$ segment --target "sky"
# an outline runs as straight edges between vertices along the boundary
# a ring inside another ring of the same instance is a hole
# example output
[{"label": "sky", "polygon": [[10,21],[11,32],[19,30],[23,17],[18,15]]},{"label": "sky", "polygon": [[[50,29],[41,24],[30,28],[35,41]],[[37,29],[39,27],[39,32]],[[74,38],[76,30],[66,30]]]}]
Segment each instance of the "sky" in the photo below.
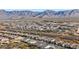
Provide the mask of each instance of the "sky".
[{"label": "sky", "polygon": [[[49,9],[58,10],[56,11],[61,10],[74,9],[79,9],[79,0],[0,0],[0,9],[5,9],[9,10],[16,9],[22,9],[20,10],[25,9],[30,9],[34,11],[39,11],[43,11],[43,9]],[[36,9],[37,9],[38,10],[36,10]]]},{"label": "sky", "polygon": [[22,10],[26,10],[38,12],[38,11],[41,12],[46,11],[44,10],[49,10],[58,11],[62,11],[67,9],[4,9],[7,11],[19,10],[22,11]]}]

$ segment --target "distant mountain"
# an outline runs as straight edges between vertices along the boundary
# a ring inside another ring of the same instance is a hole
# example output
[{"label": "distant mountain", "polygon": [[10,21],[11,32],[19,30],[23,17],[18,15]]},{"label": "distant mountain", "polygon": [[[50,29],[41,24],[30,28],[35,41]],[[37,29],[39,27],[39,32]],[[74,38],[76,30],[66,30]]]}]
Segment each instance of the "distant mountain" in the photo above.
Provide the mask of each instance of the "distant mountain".
[{"label": "distant mountain", "polygon": [[21,11],[17,10],[10,11],[4,10],[0,10],[0,19],[18,19],[30,17],[37,18],[47,18],[60,17],[79,17],[79,10],[78,9],[74,9],[72,10],[68,10],[60,11],[46,10],[41,12],[37,11],[39,12],[35,11],[37,12],[34,11],[22,10],[23,11],[19,10]]}]

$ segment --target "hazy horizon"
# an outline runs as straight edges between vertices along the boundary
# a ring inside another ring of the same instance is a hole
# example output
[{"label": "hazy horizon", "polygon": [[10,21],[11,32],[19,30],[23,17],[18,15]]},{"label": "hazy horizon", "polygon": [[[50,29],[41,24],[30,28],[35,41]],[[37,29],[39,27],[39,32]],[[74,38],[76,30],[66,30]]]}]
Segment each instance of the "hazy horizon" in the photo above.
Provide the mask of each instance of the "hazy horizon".
[{"label": "hazy horizon", "polygon": [[37,11],[41,12],[47,10],[57,11],[61,11],[70,10],[74,10],[72,9],[0,9],[1,10],[12,11],[14,10],[19,11],[25,10],[32,11]]}]

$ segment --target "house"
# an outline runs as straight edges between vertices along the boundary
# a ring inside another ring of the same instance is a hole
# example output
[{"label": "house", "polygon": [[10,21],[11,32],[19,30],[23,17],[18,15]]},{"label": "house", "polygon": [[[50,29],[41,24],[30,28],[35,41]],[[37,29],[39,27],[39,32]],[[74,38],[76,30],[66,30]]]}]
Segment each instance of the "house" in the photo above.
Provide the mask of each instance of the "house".
[{"label": "house", "polygon": [[77,32],[79,35],[79,29],[78,27]]}]

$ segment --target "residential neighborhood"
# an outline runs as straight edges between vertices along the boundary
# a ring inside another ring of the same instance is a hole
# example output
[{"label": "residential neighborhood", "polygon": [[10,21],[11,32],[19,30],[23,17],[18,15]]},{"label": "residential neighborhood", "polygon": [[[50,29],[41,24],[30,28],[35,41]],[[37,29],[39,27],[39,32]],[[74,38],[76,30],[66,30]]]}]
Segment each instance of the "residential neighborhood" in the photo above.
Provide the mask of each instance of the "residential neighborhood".
[{"label": "residential neighborhood", "polygon": [[18,20],[16,21],[2,21],[0,24],[0,48],[5,48],[12,49],[16,48],[14,49],[38,49],[36,48],[41,49],[78,49],[79,47],[79,23],[77,22],[56,22],[43,20],[39,21],[33,21],[27,20],[29,21],[25,20],[25,21]]}]

